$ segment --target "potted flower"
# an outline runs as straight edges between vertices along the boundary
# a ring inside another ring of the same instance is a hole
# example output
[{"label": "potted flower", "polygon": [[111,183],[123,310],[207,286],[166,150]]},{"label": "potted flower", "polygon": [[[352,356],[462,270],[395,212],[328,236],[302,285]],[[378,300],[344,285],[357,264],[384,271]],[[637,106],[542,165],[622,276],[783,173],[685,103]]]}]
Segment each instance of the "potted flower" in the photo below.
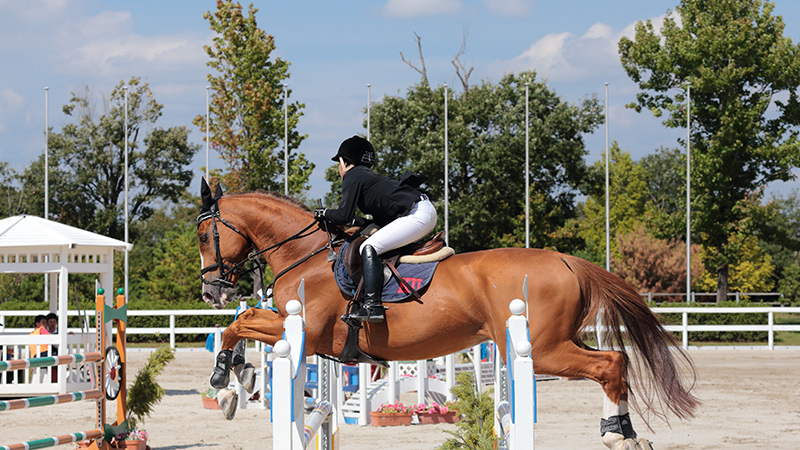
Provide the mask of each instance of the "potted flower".
[{"label": "potted flower", "polygon": [[456,421],[459,415],[457,410],[453,408],[453,402],[447,402],[444,406],[434,402],[429,405],[423,404],[416,405],[412,408],[414,413],[418,418],[419,424],[452,423]]},{"label": "potted flower", "polygon": [[410,425],[413,414],[412,408],[403,404],[403,403],[398,402],[389,404],[385,403],[380,405],[379,409],[376,411],[371,411],[370,414],[371,424],[375,426],[387,426]]},{"label": "potted flower", "polygon": [[220,407],[216,398],[217,390],[213,388],[209,388],[205,391],[201,392],[202,401],[203,403],[203,407],[206,409],[220,410]]},{"label": "potted flower", "polygon": [[149,435],[146,430],[134,429],[116,436],[112,439],[111,446],[113,448],[121,448],[135,450],[145,450],[148,448],[146,443],[149,438]]}]

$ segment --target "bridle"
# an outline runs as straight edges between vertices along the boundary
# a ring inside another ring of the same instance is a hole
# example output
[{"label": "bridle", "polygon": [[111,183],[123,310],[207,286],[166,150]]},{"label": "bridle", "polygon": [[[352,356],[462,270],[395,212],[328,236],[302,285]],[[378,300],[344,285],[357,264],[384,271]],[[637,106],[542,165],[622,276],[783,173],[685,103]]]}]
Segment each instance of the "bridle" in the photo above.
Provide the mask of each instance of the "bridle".
[{"label": "bridle", "polygon": [[[197,218],[198,229],[202,222],[210,219],[212,223],[212,232],[216,261],[208,266],[201,268],[200,278],[202,283],[220,288],[225,287],[233,288],[234,284],[231,280],[233,276],[241,276],[259,270],[263,285],[264,272],[261,268],[259,257],[266,252],[271,250],[276,251],[283,245],[291,241],[307,237],[313,234],[317,230],[305,233],[316,224],[316,220],[293,235],[260,251],[253,241],[229,222],[221,217],[218,206],[217,197],[209,210],[202,212]],[[224,263],[221,257],[221,249],[217,221],[229,228],[244,238],[249,246],[250,253],[243,261],[229,265]],[[271,284],[266,288],[272,288],[277,280],[286,273],[295,268],[315,255],[328,248],[328,243],[288,267],[276,275]],[[215,270],[219,270],[219,276],[209,280],[204,278],[205,274]],[[245,263],[252,260],[253,266],[249,269],[245,269]]]}]

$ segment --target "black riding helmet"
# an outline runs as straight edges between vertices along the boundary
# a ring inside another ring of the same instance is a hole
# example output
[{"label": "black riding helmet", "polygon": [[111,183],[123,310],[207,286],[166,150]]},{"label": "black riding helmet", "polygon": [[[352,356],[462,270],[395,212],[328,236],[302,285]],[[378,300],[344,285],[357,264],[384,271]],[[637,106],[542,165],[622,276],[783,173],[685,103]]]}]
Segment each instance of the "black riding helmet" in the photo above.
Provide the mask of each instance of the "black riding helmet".
[{"label": "black riding helmet", "polygon": [[372,144],[366,139],[359,136],[354,136],[342,142],[336,155],[332,157],[332,161],[338,162],[338,158],[341,157],[347,162],[353,165],[364,165],[370,168],[374,165],[375,153]]}]

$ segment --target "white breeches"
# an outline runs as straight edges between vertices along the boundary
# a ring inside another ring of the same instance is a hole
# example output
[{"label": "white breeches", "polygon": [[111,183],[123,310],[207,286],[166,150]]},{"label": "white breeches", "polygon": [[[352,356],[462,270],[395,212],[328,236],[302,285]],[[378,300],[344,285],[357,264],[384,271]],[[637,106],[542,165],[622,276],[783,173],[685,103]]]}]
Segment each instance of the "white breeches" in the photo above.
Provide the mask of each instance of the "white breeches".
[{"label": "white breeches", "polygon": [[396,219],[380,229],[363,242],[359,249],[360,253],[366,245],[372,245],[378,255],[421,239],[430,233],[434,228],[437,222],[437,214],[433,204],[424,196],[423,199],[414,204],[409,213]]}]

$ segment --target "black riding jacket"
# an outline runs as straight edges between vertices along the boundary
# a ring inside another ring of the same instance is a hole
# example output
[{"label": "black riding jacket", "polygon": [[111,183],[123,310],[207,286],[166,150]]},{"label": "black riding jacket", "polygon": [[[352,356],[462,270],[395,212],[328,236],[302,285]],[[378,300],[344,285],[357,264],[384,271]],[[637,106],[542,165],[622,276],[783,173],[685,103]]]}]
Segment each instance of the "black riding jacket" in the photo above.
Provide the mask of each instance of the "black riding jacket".
[{"label": "black riding jacket", "polygon": [[420,192],[411,186],[401,184],[397,181],[388,177],[376,174],[366,166],[355,166],[344,174],[342,181],[342,200],[338,209],[328,209],[325,213],[325,219],[337,225],[344,225],[350,223],[354,218],[357,206],[364,214],[371,214],[375,223],[382,227],[399,217],[409,212],[412,207],[420,198]]}]

